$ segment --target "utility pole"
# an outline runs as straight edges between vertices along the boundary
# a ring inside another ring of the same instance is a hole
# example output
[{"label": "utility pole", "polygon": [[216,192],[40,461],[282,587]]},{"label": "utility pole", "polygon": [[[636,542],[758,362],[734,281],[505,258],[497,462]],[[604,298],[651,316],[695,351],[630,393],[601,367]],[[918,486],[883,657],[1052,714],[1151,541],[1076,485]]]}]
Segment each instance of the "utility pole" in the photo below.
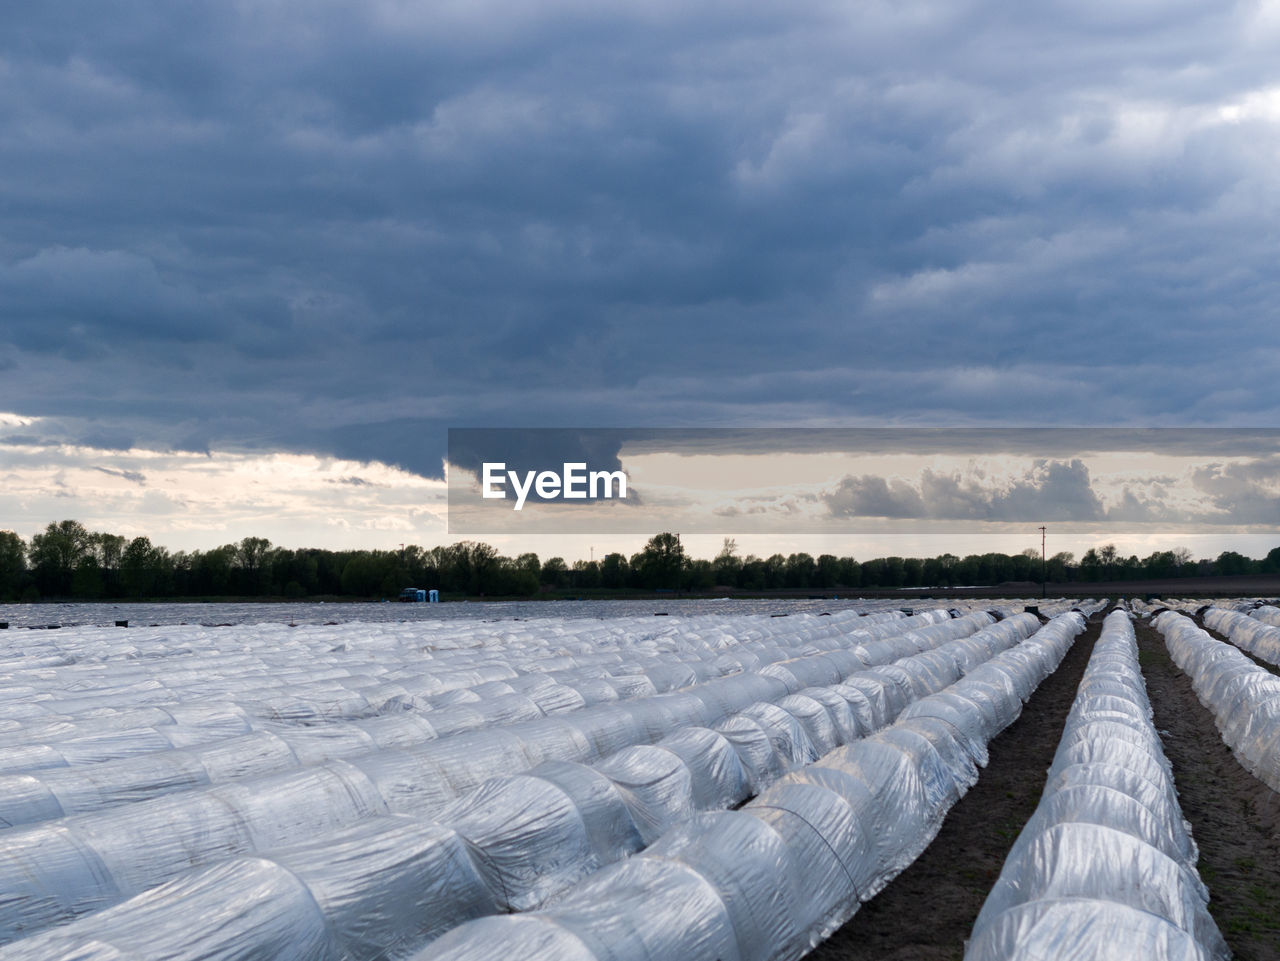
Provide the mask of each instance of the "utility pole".
[{"label": "utility pole", "polygon": [[1042,534],[1042,598],[1047,598],[1047,565],[1045,545],[1046,527],[1042,525],[1038,528]]}]

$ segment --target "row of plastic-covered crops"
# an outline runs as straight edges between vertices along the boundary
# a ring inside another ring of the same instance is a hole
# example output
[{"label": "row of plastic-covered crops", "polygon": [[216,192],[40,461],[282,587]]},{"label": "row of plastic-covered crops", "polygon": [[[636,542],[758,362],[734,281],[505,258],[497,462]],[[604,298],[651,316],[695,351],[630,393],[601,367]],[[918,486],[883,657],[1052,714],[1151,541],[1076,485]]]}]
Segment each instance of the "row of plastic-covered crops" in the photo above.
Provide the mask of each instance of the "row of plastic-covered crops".
[{"label": "row of plastic-covered crops", "polygon": [[1242,652],[1273,665],[1280,665],[1280,628],[1268,622],[1280,622],[1280,609],[1265,607],[1248,614],[1212,606],[1203,610],[1204,625],[1229,639],[1226,644],[1200,629],[1190,617],[1171,609],[1157,615],[1152,623],[1161,631],[1174,662],[1189,676],[1198,698],[1212,714],[1223,739],[1243,767],[1274,791],[1280,791],[1280,678]]},{"label": "row of plastic-covered crops", "polygon": [[[70,650],[26,652],[3,663],[0,715],[6,728],[0,814],[0,958],[489,958],[512,952],[535,958],[795,958],[805,953],[920,854],[986,762],[987,742],[1012,722],[1085,625],[1081,612],[1051,618],[955,611],[763,618],[692,618],[655,628],[650,620],[448,628],[381,626],[362,635],[262,628],[258,635],[172,632],[152,643],[89,630]],[[1110,615],[1059,748],[1040,809],[1019,840],[973,934],[970,957],[1069,957],[1070,939],[1091,936],[1118,957],[1222,957],[1223,947],[1204,910],[1205,895],[1142,687],[1127,614]]]},{"label": "row of plastic-covered crops", "polygon": [[1077,692],[1038,807],[1016,841],[976,922],[965,955],[966,961],[996,961],[1000,959],[1174,959],[1216,961],[1232,956],[1207,909],[1209,895],[1196,870],[1197,850],[1181,811],[1170,767],[1157,734],[1139,665],[1134,630],[1127,612],[1109,613]]}]

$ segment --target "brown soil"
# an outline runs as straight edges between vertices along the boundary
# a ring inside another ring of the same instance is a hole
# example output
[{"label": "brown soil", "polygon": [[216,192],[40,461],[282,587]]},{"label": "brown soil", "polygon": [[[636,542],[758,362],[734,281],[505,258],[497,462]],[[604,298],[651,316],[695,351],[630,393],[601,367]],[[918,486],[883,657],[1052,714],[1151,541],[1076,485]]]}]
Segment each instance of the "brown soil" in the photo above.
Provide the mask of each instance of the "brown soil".
[{"label": "brown soil", "polygon": [[1101,627],[1101,616],[1093,617],[1056,672],[1042,683],[1024,708],[1022,716],[989,744],[990,761],[976,785],[950,811],[938,836],[919,859],[806,958],[813,961],[961,961],[963,945],[1017,835],[1036,808],[1072,702]]},{"label": "brown soil", "polygon": [[1158,729],[1173,769],[1182,807],[1200,849],[1199,872],[1211,891],[1210,911],[1238,961],[1280,961],[1280,797],[1242,768],[1222,740],[1209,711],[1198,702],[1187,676],[1174,665],[1158,631],[1144,622],[1135,622],[1140,658]]}]

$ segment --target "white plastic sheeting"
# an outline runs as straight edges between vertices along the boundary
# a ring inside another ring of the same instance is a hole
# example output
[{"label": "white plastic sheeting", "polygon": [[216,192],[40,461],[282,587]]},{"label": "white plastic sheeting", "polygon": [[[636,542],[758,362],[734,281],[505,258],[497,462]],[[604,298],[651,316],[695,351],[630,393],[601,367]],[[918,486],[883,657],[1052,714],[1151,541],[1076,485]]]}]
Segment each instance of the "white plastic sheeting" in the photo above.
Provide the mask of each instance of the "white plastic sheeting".
[{"label": "white plastic sheeting", "polygon": [[679,824],[644,852],[602,870],[560,897],[551,908],[513,916],[488,917],[462,925],[414,956],[415,961],[454,961],[517,957],[538,961],[566,959],[767,961],[798,958],[838,926],[922,851],[935,835],[947,810],[974,782],[987,742],[1020,713],[1023,700],[1059,663],[1085,622],[1079,614],[1068,612],[1028,639],[980,664],[948,687],[914,702],[891,728],[826,754],[820,761],[787,774],[739,811],[698,815]]},{"label": "white plastic sheeting", "polygon": [[[311,720],[302,709],[307,691],[328,693],[325,700],[341,702],[360,694],[368,704],[366,713],[411,708],[427,711],[539,686],[564,676],[607,679],[612,687],[655,684],[644,671],[660,672],[672,662],[713,661],[713,652],[726,648],[720,633],[682,624],[674,633],[631,625],[638,640],[632,649],[620,650],[620,639],[592,624],[578,629],[551,622],[536,633],[494,628],[495,637],[474,636],[468,647],[456,632],[445,639],[430,631],[391,630],[398,625],[348,625],[342,634],[318,628],[282,634],[270,625],[227,631],[175,628],[153,639],[168,653],[123,645],[122,632],[58,632],[79,635],[80,647],[75,662],[46,671],[23,668],[23,658],[0,660],[9,688],[0,683],[0,719],[12,733],[10,743],[46,738],[57,741],[83,734],[99,735],[117,726],[173,725],[167,705],[185,706],[212,697],[235,698],[243,718],[296,722]],[[749,645],[783,631],[752,627],[742,640]],[[262,654],[225,650],[233,639],[247,637],[250,648],[264,648]],[[18,710],[27,723],[14,730]],[[839,633],[834,622],[827,622],[826,633]],[[706,667],[702,679],[722,672]],[[24,691],[20,702],[6,695]],[[316,715],[325,721],[342,714]]]},{"label": "white plastic sheeting", "polygon": [[[716,731],[690,726],[652,746],[633,746],[591,767],[562,762],[545,764],[526,774],[493,779],[441,814],[438,824],[428,827],[392,817],[371,817],[354,828],[271,853],[271,860],[290,871],[315,893],[314,903],[331,924],[332,950],[345,957],[374,959],[421,942],[467,919],[499,910],[526,910],[597,869],[640,849],[695,813],[740,803],[761,784],[818,756],[820,743],[847,743],[892,718],[890,713],[860,719],[870,690],[890,688],[909,701],[918,696],[898,675],[919,676],[923,690],[941,688],[997,651],[1008,649],[1034,630],[1039,621],[1024,614],[882,669],[863,671],[827,688],[805,688],[774,705],[758,704],[723,722],[749,721],[762,737],[742,751]],[[157,918],[166,888],[158,888],[115,909],[16,943],[0,953],[5,958],[36,958],[58,946],[106,943],[136,910],[140,922],[168,930]],[[192,878],[171,882],[173,910],[188,910],[192,890],[212,900],[221,886],[232,903],[240,886],[256,883],[264,868],[259,857],[211,869],[208,884]],[[205,941],[206,956],[232,958],[257,942],[261,913],[242,922],[253,929],[237,935],[234,920],[220,938]],[[288,902],[275,918],[278,927],[310,931],[315,908]],[[913,650],[926,641],[918,632],[895,639],[900,652]],[[169,957],[170,944],[157,936],[147,956]],[[277,944],[285,936],[275,930],[266,941]],[[335,903],[325,892],[341,890],[342,900]],[[965,628],[958,622],[947,622],[953,631]],[[758,748],[773,756],[762,762]]]},{"label": "white plastic sheeting", "polygon": [[1189,615],[1193,615],[1215,602],[1206,599],[1186,598],[1177,598],[1169,599],[1159,598],[1154,603],[1153,613],[1155,608],[1178,611]]},{"label": "white plastic sheeting", "polygon": [[[529,769],[548,761],[591,761],[633,748],[625,760],[635,771],[615,771],[640,827],[664,816],[661,791],[654,787],[653,764],[697,747],[689,738],[656,755],[635,748],[684,730],[722,721],[719,740],[708,753],[723,760],[733,750],[743,773],[696,781],[698,793],[741,800],[745,795],[733,778],[744,779],[748,792],[813,757],[847,718],[839,711],[827,723],[802,700],[796,717],[772,703],[791,695],[806,698],[802,685],[812,678],[839,679],[880,661],[913,654],[969,634],[992,619],[983,612],[954,620],[933,611],[925,615],[864,625],[855,619],[833,633],[830,618],[794,619],[785,650],[816,651],[769,664],[777,670],[741,673],[668,694],[586,708],[570,714],[455,735],[411,749],[378,750],[279,775],[190,790],[0,832],[0,940],[8,940],[125,899],[202,864],[302,843],[372,816],[398,812],[433,817],[495,775]],[[8,807],[16,819],[35,820],[56,814],[47,785],[30,775],[12,776]],[[845,705],[850,709],[874,715],[872,701],[897,704],[899,681],[858,678]],[[1011,637],[1023,635],[1037,622],[1027,614],[996,626]],[[743,643],[712,656],[759,664],[762,659]],[[845,647],[816,648],[812,636],[842,639]],[[760,625],[757,617],[725,625],[744,633]],[[831,691],[812,698],[830,700]]]},{"label": "white plastic sheeting", "polygon": [[1249,612],[1249,616],[1273,627],[1280,627],[1280,608],[1269,605],[1262,605]]},{"label": "white plastic sheeting", "polygon": [[1129,615],[1120,611],[1109,614],[1075,698],[1038,808],[1011,849],[1001,873],[977,919],[965,955],[966,961],[1028,961],[1053,958],[1129,961],[1224,961],[1231,955],[1207,910],[1208,894],[1195,869],[1197,852],[1177,800],[1171,771],[1152,722]]},{"label": "white plastic sheeting", "polygon": [[973,602],[982,604],[988,611],[998,612],[1002,617],[1008,617],[1026,610],[1028,606],[1034,606],[1043,617],[1050,618],[1074,610],[1087,616],[1105,609],[1110,602],[1106,599],[1038,598],[1040,599],[1004,599]]},{"label": "white plastic sheeting", "polygon": [[1252,616],[1219,607],[1213,607],[1204,612],[1203,620],[1206,627],[1226,636],[1233,644],[1260,659],[1274,665],[1280,665],[1280,629]]},{"label": "white plastic sheeting", "polygon": [[[488,681],[427,700],[406,713],[398,701],[394,713],[356,720],[335,719],[313,726],[270,725],[265,728],[235,705],[204,716],[188,709],[183,716],[210,722],[105,732],[94,737],[56,743],[11,745],[0,753],[0,806],[0,826],[11,826],[133,802],[170,793],[387,749],[410,749],[437,739],[482,728],[488,737],[498,728],[576,712],[590,705],[640,699],[673,687],[694,685],[727,670],[741,671],[804,653],[809,657],[796,670],[819,659],[827,673],[866,666],[850,643],[877,641],[884,631],[901,634],[909,627],[934,624],[947,615],[935,610],[909,619],[880,619],[869,624],[845,618],[822,625],[822,630],[777,639],[768,646],[742,644],[734,654],[692,648],[701,658],[647,665],[647,674],[624,674],[637,665],[615,665],[620,675],[565,677],[566,684],[539,673],[515,676],[504,682]],[[617,723],[628,711],[606,708],[571,720],[590,739],[611,715]],[[744,684],[721,684],[727,695],[710,683],[698,693],[709,698],[728,697],[733,709],[740,707]],[[948,637],[964,625],[989,623],[988,615],[978,614],[956,622],[940,621]],[[838,667],[816,653],[827,650],[844,661]],[[758,672],[768,678],[791,674],[779,665],[771,676],[767,668]],[[753,696],[767,696],[768,683],[756,683]],[[37,793],[43,799],[37,806],[26,799]],[[526,735],[536,738],[546,734],[525,728]]]},{"label": "white plastic sheeting", "polygon": [[1071,605],[1069,609],[1076,610],[1088,616],[1095,614],[1100,613],[1108,607],[1111,602],[1106,598],[1097,599],[1090,598],[1084,600],[1073,602],[1064,602]]},{"label": "white plastic sheeting", "polygon": [[[842,647],[851,628],[873,634],[878,624],[903,620],[896,611],[863,618],[844,610],[829,617],[740,618],[731,636],[722,617],[673,618],[656,627],[652,618],[620,618],[614,621],[542,621],[537,623],[395,624],[300,628],[266,625],[226,630],[186,627],[116,631],[91,628],[51,632],[61,656],[50,666],[48,657],[24,657],[20,644],[49,645],[29,633],[16,634],[0,659],[0,729],[9,745],[102,735],[114,730],[189,724],[201,727],[211,701],[233,699],[243,730],[259,722],[311,723],[412,709],[423,712],[485,702],[501,694],[526,693],[545,706],[548,700],[533,693],[559,680],[599,681],[587,703],[670,690],[699,681],[795,655],[802,646]],[[944,611],[930,611],[909,622],[920,626],[947,618]],[[432,719],[443,724],[466,725],[465,715]]]},{"label": "white plastic sheeting", "polygon": [[1189,677],[1199,700],[1213,714],[1217,728],[1241,765],[1275,791],[1280,791],[1280,678],[1255,663],[1233,646],[1214,639],[1188,618],[1170,611],[1158,616],[1153,622],[1163,635],[1172,659]]},{"label": "white plastic sheeting", "polygon": [[1129,611],[1137,618],[1147,618],[1160,609],[1164,609],[1168,606],[1163,602],[1149,602],[1140,598],[1122,598],[1117,601],[1117,609]]}]

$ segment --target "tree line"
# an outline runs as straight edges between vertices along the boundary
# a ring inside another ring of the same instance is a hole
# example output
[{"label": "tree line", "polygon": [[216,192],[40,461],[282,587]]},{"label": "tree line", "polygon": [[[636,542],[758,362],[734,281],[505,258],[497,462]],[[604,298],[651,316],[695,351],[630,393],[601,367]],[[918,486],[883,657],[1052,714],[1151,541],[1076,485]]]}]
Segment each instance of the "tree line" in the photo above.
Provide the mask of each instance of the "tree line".
[{"label": "tree line", "polygon": [[843,591],[921,587],[992,586],[1007,582],[1083,582],[1280,572],[1280,547],[1258,560],[1227,550],[1214,559],[1196,559],[1184,548],[1124,558],[1112,544],[1089,550],[1077,561],[1071,552],[1060,552],[1043,562],[1034,548],[1012,555],[993,552],[960,556],[948,553],[929,558],[880,557],[861,561],[831,554],[742,555],[731,537],[711,560],[689,557],[676,534],[658,533],[636,554],[609,553],[599,560],[567,562],[562,557],[541,558],[531,551],[508,558],[486,543],[465,541],[429,549],[410,544],[397,550],[292,549],[274,546],[266,538],[250,537],[206,551],[172,552],[142,536],[131,538],[89,530],[76,520],[53,522],[27,542],[12,531],[0,531],[0,600],[231,597],[394,597],[405,587],[437,588],[446,595],[527,597],[546,592],[676,591],[709,592],[725,587],[747,592],[785,589]]}]

